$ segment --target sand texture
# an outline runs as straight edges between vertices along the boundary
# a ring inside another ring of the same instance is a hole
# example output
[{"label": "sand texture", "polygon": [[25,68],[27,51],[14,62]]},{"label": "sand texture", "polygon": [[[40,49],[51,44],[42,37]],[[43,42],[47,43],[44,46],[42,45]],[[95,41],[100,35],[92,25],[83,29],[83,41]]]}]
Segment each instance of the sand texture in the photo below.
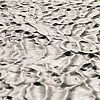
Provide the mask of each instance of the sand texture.
[{"label": "sand texture", "polygon": [[0,100],[100,100],[100,0],[0,0]]}]

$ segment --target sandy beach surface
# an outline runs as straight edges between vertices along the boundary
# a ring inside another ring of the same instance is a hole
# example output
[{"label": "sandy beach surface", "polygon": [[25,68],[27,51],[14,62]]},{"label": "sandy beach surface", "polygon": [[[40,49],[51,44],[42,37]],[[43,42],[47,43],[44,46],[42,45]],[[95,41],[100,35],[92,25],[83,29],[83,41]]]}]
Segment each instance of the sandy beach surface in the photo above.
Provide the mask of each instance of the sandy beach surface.
[{"label": "sandy beach surface", "polygon": [[0,100],[100,100],[100,0],[0,0]]}]

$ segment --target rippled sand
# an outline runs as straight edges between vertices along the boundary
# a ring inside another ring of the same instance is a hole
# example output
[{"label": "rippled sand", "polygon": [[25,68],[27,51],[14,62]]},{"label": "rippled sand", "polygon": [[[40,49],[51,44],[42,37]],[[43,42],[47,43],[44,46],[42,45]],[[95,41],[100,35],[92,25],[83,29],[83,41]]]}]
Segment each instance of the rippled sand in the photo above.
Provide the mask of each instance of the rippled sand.
[{"label": "rippled sand", "polygon": [[100,100],[100,0],[9,0],[3,1],[5,0],[0,0],[0,100]]}]

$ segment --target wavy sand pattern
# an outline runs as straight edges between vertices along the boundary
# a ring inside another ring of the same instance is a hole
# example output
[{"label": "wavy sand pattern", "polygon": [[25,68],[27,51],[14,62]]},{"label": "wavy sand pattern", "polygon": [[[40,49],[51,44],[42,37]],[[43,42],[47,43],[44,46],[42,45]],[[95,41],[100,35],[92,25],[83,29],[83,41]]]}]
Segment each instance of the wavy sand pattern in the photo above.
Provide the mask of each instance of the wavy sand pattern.
[{"label": "wavy sand pattern", "polygon": [[9,0],[3,1],[5,0],[0,0],[0,100],[100,100],[100,0]]}]

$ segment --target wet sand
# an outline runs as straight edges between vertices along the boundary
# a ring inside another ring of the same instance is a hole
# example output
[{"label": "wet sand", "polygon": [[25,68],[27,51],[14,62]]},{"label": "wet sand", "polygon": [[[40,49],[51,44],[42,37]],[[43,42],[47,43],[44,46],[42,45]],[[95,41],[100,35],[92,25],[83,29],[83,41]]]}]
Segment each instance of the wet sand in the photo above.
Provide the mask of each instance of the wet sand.
[{"label": "wet sand", "polygon": [[0,0],[0,100],[100,100],[100,41],[100,0],[64,0],[66,1],[58,0],[9,0],[3,1],[5,0]]}]

